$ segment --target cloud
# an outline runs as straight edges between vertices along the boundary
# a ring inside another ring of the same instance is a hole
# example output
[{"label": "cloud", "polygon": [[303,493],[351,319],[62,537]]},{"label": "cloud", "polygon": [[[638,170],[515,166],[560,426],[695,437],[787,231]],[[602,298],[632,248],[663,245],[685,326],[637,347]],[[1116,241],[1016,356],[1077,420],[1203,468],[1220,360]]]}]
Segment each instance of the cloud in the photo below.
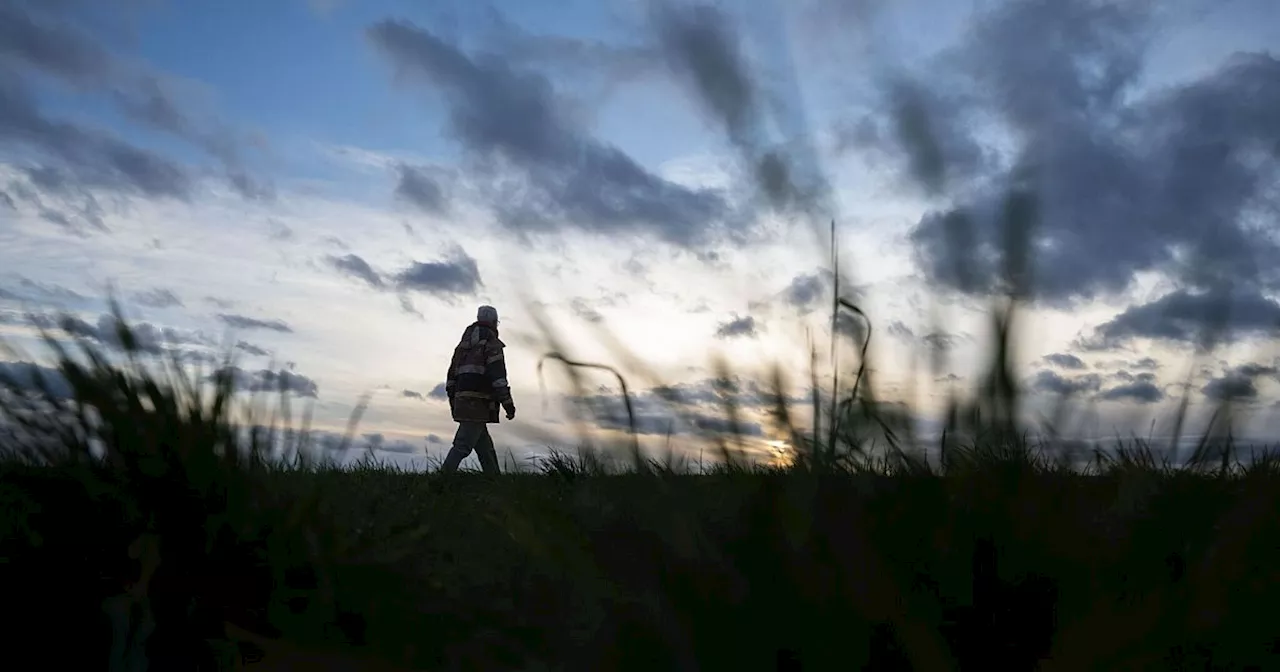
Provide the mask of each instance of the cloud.
[{"label": "cloud", "polygon": [[1064,377],[1056,372],[1049,370],[1042,370],[1035,375],[1031,382],[1031,387],[1037,391],[1070,396],[1087,392],[1095,392],[1099,390],[1102,382],[1101,377],[1096,374],[1091,374],[1069,378]]},{"label": "cloud", "polygon": [[448,398],[447,391],[445,383],[439,383],[427,394],[430,399],[443,400]]},{"label": "cloud", "polygon": [[1077,356],[1067,353],[1054,353],[1045,356],[1044,360],[1053,365],[1064,369],[1081,370],[1088,368],[1084,361]]},{"label": "cloud", "polygon": [[818,198],[827,196],[827,185],[817,170],[806,173],[801,169],[812,165],[802,163],[782,143],[770,143],[767,129],[770,122],[790,121],[776,118],[778,107],[770,107],[772,91],[762,90],[758,79],[750,72],[738,34],[729,15],[709,4],[685,4],[653,3],[652,19],[666,62],[679,81],[687,85],[708,116],[715,120],[738,153],[748,175],[766,201],[779,212],[811,207]]},{"label": "cloud", "polygon": [[834,149],[838,152],[856,150],[866,158],[883,164],[884,160],[900,162],[900,182],[919,188],[927,195],[936,195],[991,171],[995,158],[967,131],[973,120],[966,112],[966,96],[935,83],[928,85],[903,73],[894,73],[877,85],[880,110],[859,118],[838,123],[835,129]]},{"label": "cloud", "polygon": [[[78,337],[92,341],[115,350],[123,350],[124,346],[119,333],[119,322],[113,314],[101,314],[94,324],[74,315],[58,316],[50,314],[37,313],[29,315],[0,314],[0,323],[26,324],[46,330],[60,330],[72,337]],[[177,350],[179,346],[213,346],[213,341],[202,333],[176,329],[143,321],[130,321],[128,325],[136,350],[142,354],[159,355]]]},{"label": "cloud", "polygon": [[1104,391],[1099,395],[1101,399],[1108,401],[1133,401],[1145,404],[1156,403],[1163,400],[1165,396],[1164,392],[1150,381],[1139,381],[1113,387]]},{"label": "cloud", "polygon": [[[659,389],[633,396],[632,403],[636,433],[644,435],[664,435],[668,433],[678,435],[717,435],[733,430],[733,423],[713,404],[693,400],[669,389]],[[623,397],[615,394],[598,394],[568,398],[571,414],[580,419],[587,419],[602,429],[629,431],[631,426]],[[746,417],[740,417],[737,426],[739,433],[745,436],[763,436],[763,425]],[[685,390],[686,394],[693,390]]]},{"label": "cloud", "polygon": [[[1203,289],[1225,282],[1275,289],[1280,283],[1280,271],[1261,262],[1280,251],[1274,237],[1253,223],[1255,213],[1276,207],[1280,193],[1270,187],[1280,172],[1280,154],[1272,150],[1280,140],[1280,61],[1268,54],[1240,54],[1199,80],[1162,90],[1138,89],[1145,40],[1156,28],[1145,3],[1027,1],[1004,3],[978,20],[962,47],[948,57],[965,71],[961,81],[975,107],[955,114],[987,113],[1006,123],[1018,143],[1007,164],[985,176],[986,187],[960,195],[957,206],[926,214],[911,235],[921,264],[930,279],[974,295],[993,291],[1001,286],[1007,194],[1016,187],[1028,202],[1022,220],[1030,240],[1033,296],[1043,301],[1063,304],[1124,293],[1138,273],[1157,272]],[[1038,45],[1063,44],[1047,50]]]},{"label": "cloud", "polygon": [[21,392],[47,392],[52,400],[71,399],[75,395],[70,384],[59,370],[28,362],[0,362],[0,387],[6,387]]},{"label": "cloud", "polygon": [[[185,105],[179,81],[155,73],[133,60],[118,58],[86,32],[76,19],[81,13],[66,2],[11,3],[0,4],[0,42],[6,46],[0,56],[0,138],[25,149],[35,163],[26,170],[27,184],[18,190],[19,200],[31,205],[48,220],[102,229],[102,207],[90,189],[150,197],[187,198],[194,182],[190,169],[161,155],[129,143],[108,132],[45,116],[26,80],[39,77],[56,79],[82,93],[97,95],[131,121],[190,143],[221,163],[229,185],[247,197],[265,197],[270,189],[247,176],[240,162],[238,138],[218,120],[196,121],[193,106]],[[65,210],[72,210],[79,222],[74,224]]]},{"label": "cloud", "polygon": [[352,254],[341,256],[329,255],[326,260],[330,266],[342,273],[361,280],[373,287],[380,288],[384,286],[383,278],[360,256]]},{"label": "cloud", "polygon": [[475,259],[459,249],[448,258],[440,261],[426,262],[415,262],[393,276],[395,284],[400,290],[442,295],[460,295],[473,294],[482,284]]},{"label": "cloud", "polygon": [[790,305],[801,310],[810,309],[816,304],[823,299],[830,286],[829,282],[819,273],[797,275],[784,291],[783,296],[784,300]]},{"label": "cloud", "polygon": [[417,399],[421,401],[426,398],[419,392],[407,389],[402,391],[401,396],[405,398]]},{"label": "cloud", "polygon": [[559,34],[535,34],[508,20],[506,16],[491,8],[489,15],[494,31],[494,44],[511,62],[541,65],[580,84],[584,79],[599,78],[606,88],[634,80],[645,75],[659,72],[662,67],[660,55],[655,45],[646,40],[630,43],[613,40],[604,40]]},{"label": "cloud", "polygon": [[183,306],[183,302],[175,293],[170,290],[161,288],[154,289],[134,294],[132,298],[135,303],[154,308],[162,308],[179,307]]},{"label": "cloud", "polygon": [[268,356],[270,353],[266,350],[258,346],[248,342],[241,340],[236,343],[236,349],[240,350],[254,356]]},{"label": "cloud", "polygon": [[1135,375],[1126,370],[1119,370],[1112,375],[1116,378],[1128,382],[1153,383],[1157,380],[1154,373],[1146,372],[1140,373]]},{"label": "cloud", "polygon": [[[776,403],[773,392],[754,380],[737,377],[703,379],[687,383],[660,386],[631,393],[631,400],[638,433],[649,435],[680,434],[710,435],[726,433],[733,428],[726,411],[731,405],[740,413],[738,431],[745,436],[763,436],[764,426],[752,418],[757,414],[770,412]],[[565,397],[571,416],[590,421],[604,429],[629,431],[629,422],[623,397],[603,387],[595,394]],[[810,399],[784,394],[784,402],[790,404],[808,404]]]},{"label": "cloud", "polygon": [[277,219],[273,218],[267,219],[268,235],[271,240],[278,241],[288,241],[293,239],[295,235],[293,229]]},{"label": "cloud", "polygon": [[1258,397],[1258,391],[1252,377],[1233,372],[1211,380],[1201,389],[1202,394],[1209,399],[1216,401],[1252,401]]},{"label": "cloud", "polygon": [[369,28],[368,37],[392,64],[401,81],[429,84],[433,94],[442,93],[448,106],[449,130],[476,163],[474,170],[486,170],[478,182],[503,225],[521,232],[553,229],[568,224],[589,231],[609,233],[631,230],[649,232],[669,242],[692,247],[717,237],[730,213],[723,196],[713,191],[688,188],[653,175],[620,149],[588,134],[547,78],[510,59],[491,53],[473,57],[426,29],[405,21],[385,20]]},{"label": "cloud", "polygon": [[842,310],[836,314],[835,325],[835,332],[852,340],[856,343],[860,345],[865,342],[867,337],[866,322],[860,317],[846,310]]},{"label": "cloud", "polygon": [[1251,289],[1231,291],[1219,289],[1204,291],[1181,289],[1165,295],[1149,303],[1133,306],[1095,329],[1091,335],[1079,341],[1078,346],[1090,350],[1101,350],[1115,348],[1137,337],[1187,344],[1203,342],[1206,337],[1215,336],[1220,340],[1232,342],[1251,337],[1265,337],[1280,332],[1280,303]]},{"label": "cloud", "polygon": [[1208,381],[1201,391],[1208,399],[1216,401],[1254,401],[1260,396],[1255,382],[1260,378],[1267,377],[1280,381],[1280,370],[1274,365],[1267,365],[1248,363],[1228,370],[1221,375]]},{"label": "cloud", "polygon": [[[0,139],[25,146],[50,160],[58,160],[63,165],[27,169],[27,182],[47,195],[68,197],[77,196],[83,199],[82,214],[94,213],[100,208],[84,187],[108,188],[136,195],[185,199],[191,192],[191,177],[183,167],[158,155],[128,144],[106,133],[87,129],[70,123],[50,120],[41,113],[28,91],[17,81],[0,79]],[[21,200],[41,205],[42,201],[34,192],[19,192]]]},{"label": "cloud", "polygon": [[895,320],[887,327],[886,332],[891,336],[904,340],[913,341],[915,337],[914,331],[902,321]]},{"label": "cloud", "polygon": [[292,333],[293,329],[284,321],[277,319],[260,319],[237,314],[219,313],[217,318],[224,323],[234,328],[250,330],[265,330],[283,333]]},{"label": "cloud", "polygon": [[13,300],[29,300],[39,303],[85,302],[89,299],[82,294],[57,284],[32,280],[28,278],[19,276],[16,284],[17,292],[7,291],[6,295]]},{"label": "cloud", "polygon": [[1280,380],[1276,367],[1256,364],[1245,364],[1228,370],[1222,377],[1211,379],[1202,390],[1206,397],[1216,400],[1230,400],[1249,401],[1257,398],[1256,382],[1259,378],[1266,377]]},{"label": "cloud", "polygon": [[444,187],[441,183],[441,177],[428,168],[401,164],[396,167],[398,179],[395,195],[425,212],[437,215],[444,214],[448,208],[448,197]]},{"label": "cloud", "polygon": [[318,386],[315,381],[305,376],[283,369],[276,371],[264,369],[251,372],[234,366],[221,368],[210,376],[211,380],[224,376],[230,376],[235,390],[251,392],[289,392],[302,397],[318,398]]},{"label": "cloud", "polygon": [[751,316],[741,316],[722,323],[718,326],[715,334],[717,338],[724,339],[740,337],[744,337],[753,338],[758,335],[756,320]]},{"label": "cloud", "polygon": [[439,445],[444,443],[444,439],[438,435],[434,434],[430,434],[426,436],[426,442],[431,445]]},{"label": "cloud", "polygon": [[588,305],[586,301],[580,298],[574,298],[571,303],[570,306],[574,314],[592,324],[599,324],[604,321],[604,317],[597,311]]}]

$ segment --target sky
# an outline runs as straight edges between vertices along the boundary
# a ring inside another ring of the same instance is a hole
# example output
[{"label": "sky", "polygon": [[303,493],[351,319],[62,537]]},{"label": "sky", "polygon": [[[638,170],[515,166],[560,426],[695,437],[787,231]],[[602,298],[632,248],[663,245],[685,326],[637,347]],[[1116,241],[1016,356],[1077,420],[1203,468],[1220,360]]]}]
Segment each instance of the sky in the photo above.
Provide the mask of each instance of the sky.
[{"label": "sky", "polygon": [[1004,221],[1023,222],[1031,265],[1016,287],[1022,299],[1013,364],[1033,414],[1067,395],[1089,409],[1079,433],[1140,433],[1169,418],[1185,395],[1201,411],[1227,398],[1252,417],[1243,433],[1264,437],[1280,430],[1280,354],[1269,345],[1280,328],[1277,220],[1280,198],[1280,4],[1267,0],[862,0],[413,2],[409,0],[226,0],[0,0],[0,336],[18,351],[0,356],[0,370],[21,374],[48,364],[37,326],[69,313],[75,334],[115,349],[106,298],[116,296],[148,347],[209,371],[233,351],[243,392],[283,385],[314,408],[314,426],[340,432],[364,393],[372,396],[359,426],[383,455],[411,465],[442,456],[454,431],[441,390],[452,349],[482,303],[497,306],[518,417],[493,429],[499,450],[515,458],[623,436],[619,380],[607,370],[579,370],[578,385],[548,353],[616,368],[627,382],[645,445],[700,454],[707,434],[727,426],[720,402],[739,403],[749,450],[766,456],[786,445],[765,414],[765,390],[776,367],[799,406],[809,397],[811,344],[816,347],[820,387],[829,388],[833,363],[847,381],[867,327],[849,313],[830,319],[835,288],[866,312],[873,336],[869,362],[881,400],[909,403],[923,423],[940,412],[950,390],[969,391],[989,360],[991,298],[1009,289]]}]

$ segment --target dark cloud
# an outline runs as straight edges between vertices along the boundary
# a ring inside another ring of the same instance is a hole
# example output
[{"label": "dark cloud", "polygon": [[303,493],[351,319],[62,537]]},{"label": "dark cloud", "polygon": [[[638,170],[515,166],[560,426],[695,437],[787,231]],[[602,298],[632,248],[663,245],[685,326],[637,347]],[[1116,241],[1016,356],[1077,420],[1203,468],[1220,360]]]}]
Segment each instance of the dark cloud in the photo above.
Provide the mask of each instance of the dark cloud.
[{"label": "dark cloud", "polygon": [[111,135],[45,117],[30,94],[21,83],[0,73],[0,139],[24,146],[63,164],[59,167],[44,167],[27,172],[28,180],[48,195],[83,195],[84,186],[111,188],[143,196],[186,198],[191,190],[191,177],[180,165],[151,152],[128,144]]},{"label": "dark cloud", "polygon": [[1105,390],[1099,395],[1101,399],[1108,401],[1133,401],[1146,404],[1157,403],[1165,398],[1164,392],[1150,381],[1141,381],[1121,385]]},{"label": "dark cloud", "polygon": [[691,189],[653,175],[624,152],[586,133],[547,78],[519,63],[492,53],[473,57],[428,30],[404,21],[386,20],[371,27],[367,35],[388,59],[403,80],[424,82],[447,97],[450,130],[486,172],[477,185],[486,190],[502,224],[522,232],[552,229],[565,224],[607,233],[633,229],[647,231],[676,244],[693,246],[713,238],[730,213],[724,198],[713,191]]},{"label": "dark cloud", "polygon": [[254,356],[268,356],[270,353],[266,350],[254,344],[241,340],[236,343],[236,349],[240,350]]},{"label": "dark cloud", "polygon": [[277,319],[260,319],[237,314],[219,313],[217,318],[224,323],[234,328],[250,330],[265,330],[283,333],[292,333],[293,329],[284,321]]},{"label": "dark cloud", "polygon": [[[400,454],[414,454],[420,452],[420,446],[411,442],[400,439],[387,441],[381,434],[366,434],[366,439],[373,436],[379,437],[377,443],[373,448],[377,451]],[[368,445],[373,445],[371,440]]]},{"label": "dark cloud", "polygon": [[835,325],[834,323],[836,333],[852,340],[856,343],[860,345],[866,341],[867,335],[866,329],[868,324],[860,317],[846,310],[842,310],[836,314]]},{"label": "dark cloud", "polygon": [[426,436],[426,443],[433,445],[439,445],[444,443],[444,439],[438,435],[434,434],[430,434]]},{"label": "dark cloud", "polygon": [[990,172],[995,160],[965,128],[973,120],[965,112],[966,96],[937,85],[928,86],[903,76],[895,76],[880,84],[878,91],[881,109],[853,121],[840,123],[835,130],[835,149],[839,152],[853,150],[877,162],[900,160],[900,182],[920,187],[926,194],[934,195],[945,191],[947,187]]},{"label": "dark cloud", "polygon": [[719,325],[715,334],[717,338],[724,339],[740,337],[744,337],[753,338],[758,335],[756,319],[748,315],[734,318]]},{"label": "dark cloud", "polygon": [[212,375],[211,380],[223,376],[230,376],[235,388],[240,391],[255,392],[275,392],[284,391],[304,397],[318,398],[318,386],[315,381],[305,376],[283,369],[277,371],[262,369],[252,372],[233,366],[220,369]]},{"label": "dark cloud", "polygon": [[[100,314],[95,324],[73,315],[59,316],[50,314],[36,313],[30,315],[0,314],[0,323],[23,324],[50,331],[60,330],[72,337],[85,339],[121,352],[125,348],[119,330],[121,325],[113,314]],[[127,323],[137,352],[152,355],[175,353],[184,356],[192,356],[180,346],[212,347],[214,343],[210,338],[199,332],[186,331],[142,321],[133,321]]]},{"label": "dark cloud", "polygon": [[1006,193],[1015,185],[1033,195],[1034,206],[1024,218],[1032,247],[1032,288],[1034,297],[1056,304],[1125,292],[1138,272],[1156,272],[1179,278],[1192,286],[1208,287],[1224,281],[1275,289],[1280,283],[1280,269],[1261,263],[1278,252],[1274,237],[1252,222],[1251,212],[1276,206],[1280,193],[1271,188],[1280,169],[1280,115],[1280,60],[1265,54],[1239,54],[1200,80],[1163,90],[1138,90],[1145,40],[1159,27],[1150,20],[1148,3],[1026,1],[1004,3],[981,17],[951,62],[964,70],[963,82],[976,109],[1004,121],[1020,143],[1006,165],[986,176],[989,187],[967,192],[956,208],[927,214],[911,234],[923,268],[932,279],[965,292],[984,293],[998,288],[1002,271]]},{"label": "dark cloud", "polygon": [[181,307],[183,304],[182,300],[171,290],[161,288],[158,288],[147,291],[141,292],[134,294],[132,298],[135,303],[154,308],[160,308]]},{"label": "dark cloud", "polygon": [[603,316],[589,305],[586,301],[580,298],[576,298],[571,302],[570,306],[574,314],[592,324],[601,324],[604,320]]},{"label": "dark cloud", "polygon": [[827,194],[827,186],[820,171],[806,169],[814,166],[803,162],[783,143],[770,142],[768,130],[772,122],[782,126],[791,119],[780,118],[775,91],[766,90],[749,69],[733,19],[728,14],[709,4],[681,4],[653,2],[652,19],[667,63],[677,78],[688,86],[707,114],[718,124],[738,153],[747,174],[766,201],[777,210],[786,211],[808,208]]},{"label": "dark cloud", "polygon": [[0,362],[0,387],[5,387],[20,392],[36,392],[47,393],[51,399],[69,399],[74,396],[72,387],[59,370],[28,362]]},{"label": "dark cloud", "polygon": [[237,303],[233,301],[210,296],[205,296],[203,301],[217,308],[225,310],[234,307]]},{"label": "dark cloud", "polygon": [[87,297],[80,293],[60,285],[52,283],[35,281],[24,277],[19,276],[16,283],[16,291],[6,291],[7,296],[16,300],[27,300],[39,303],[49,303],[82,302],[89,301]]},{"label": "dark cloud", "polygon": [[1146,372],[1140,373],[1135,375],[1126,370],[1119,370],[1112,375],[1116,378],[1127,382],[1152,383],[1156,382],[1156,377],[1154,373]]},{"label": "dark cloud", "polygon": [[441,176],[437,175],[429,168],[401,164],[396,167],[398,180],[395,195],[425,212],[437,215],[446,213],[448,208],[448,198]]},{"label": "dark cloud", "polygon": [[[659,388],[634,395],[631,400],[636,432],[643,435],[687,434],[708,435],[722,434],[732,430],[733,424],[718,406],[723,400],[739,396],[726,390],[723,385],[726,381],[704,381],[697,384]],[[576,417],[589,420],[602,429],[629,431],[631,426],[623,397],[615,394],[597,394],[569,398],[569,410]],[[745,436],[761,436],[765,433],[761,424],[745,417],[740,417],[737,430]],[[761,405],[759,400],[743,399],[749,403],[739,404],[740,408],[747,409]]]},{"label": "dark cloud", "polygon": [[1155,370],[1160,368],[1159,363],[1154,359],[1150,357],[1145,357],[1130,364],[1131,368],[1140,369]]},{"label": "dark cloud", "polygon": [[1041,370],[1031,380],[1031,387],[1037,391],[1063,395],[1074,395],[1089,392],[1096,392],[1100,389],[1102,381],[1100,376],[1096,374],[1091,374],[1069,378],[1064,377],[1054,371],[1048,370]]},{"label": "dark cloud", "polygon": [[1258,392],[1253,378],[1234,372],[1230,372],[1221,377],[1210,380],[1201,390],[1202,394],[1209,399],[1216,401],[1252,401],[1258,397]]},{"label": "dark cloud", "polygon": [[[699,381],[655,387],[641,393],[638,398],[651,402],[660,402],[664,404],[685,407],[709,406],[717,408],[732,405],[739,408],[759,409],[773,406],[776,402],[774,393],[756,381],[737,377],[703,379]],[[787,403],[808,403],[809,399],[791,396],[786,398]]]},{"label": "dark cloud", "polygon": [[412,298],[403,293],[398,296],[399,303],[403,312],[413,315],[419,318],[424,318],[421,312],[417,310],[412,301]]},{"label": "dark cloud", "polygon": [[494,32],[493,41],[499,50],[513,62],[532,64],[546,67],[573,79],[579,85],[584,78],[603,80],[602,84],[607,88],[658,71],[662,68],[659,53],[655,46],[646,42],[626,43],[554,34],[534,34],[517,25],[498,12],[490,10]]},{"label": "dark cloud", "polygon": [[419,446],[413,443],[400,439],[388,441],[383,433],[366,433],[361,436],[364,440],[364,446],[375,451],[403,454],[411,454],[419,452]]},{"label": "dark cloud", "polygon": [[420,401],[426,398],[419,392],[407,389],[402,391],[401,396],[405,398],[408,398],[420,400]]},{"label": "dark cloud", "polygon": [[1044,360],[1053,365],[1065,369],[1082,370],[1088,368],[1084,361],[1077,356],[1067,353],[1054,353],[1045,356]]},{"label": "dark cloud", "polygon": [[462,295],[473,294],[482,285],[476,261],[462,250],[458,250],[450,257],[441,261],[427,262],[415,262],[394,276],[395,285],[401,290],[443,295]]},{"label": "dark cloud", "polygon": [[[930,332],[925,334],[917,335],[914,330],[903,322],[895,320],[884,329],[888,335],[903,341],[923,347],[931,351],[940,353],[951,350],[967,337],[963,335],[939,331]],[[865,324],[862,319],[851,313],[841,312],[842,318],[837,326],[839,332],[854,338],[860,342],[864,337]]]},{"label": "dark cloud", "polygon": [[[1080,340],[1079,346],[1089,350],[1101,350],[1115,348],[1134,338],[1144,338],[1182,343],[1202,343],[1205,338],[1216,335],[1216,340],[1230,342],[1250,337],[1266,337],[1280,332],[1280,303],[1249,289],[1232,291],[1222,290],[1198,291],[1182,289],[1163,296],[1149,303],[1132,307],[1095,329],[1091,335]],[[1142,363],[1150,365],[1156,363],[1148,358]]]},{"label": "dark cloud", "polygon": [[830,287],[830,283],[819,273],[797,275],[783,292],[784,300],[790,305],[803,310],[811,308],[823,299]]},{"label": "dark cloud", "polygon": [[326,259],[329,265],[340,272],[363,281],[373,287],[380,288],[384,286],[384,282],[380,274],[373,269],[362,257],[354,254],[349,254],[342,256],[330,255]]},{"label": "dark cloud", "polygon": [[1275,365],[1265,365],[1254,363],[1249,363],[1229,369],[1221,375],[1208,381],[1201,391],[1208,399],[1216,401],[1255,401],[1259,395],[1256,382],[1260,378],[1267,377],[1280,381],[1280,372]]},{"label": "dark cloud", "polygon": [[43,166],[33,178],[48,190],[65,192],[89,186],[123,189],[153,196],[183,197],[189,192],[191,179],[186,170],[174,163],[103,132],[45,118],[25,89],[23,78],[31,74],[56,79],[83,92],[101,95],[127,118],[150,129],[184,140],[221,162],[229,184],[246,197],[259,198],[270,194],[270,189],[247,176],[240,162],[238,137],[218,121],[199,121],[192,115],[197,106],[186,104],[175,82],[114,54],[89,34],[75,19],[80,12],[71,10],[71,2],[23,3],[5,2],[0,7],[0,66],[8,66],[8,78],[0,74],[0,134],[6,135],[43,155],[42,160],[56,160],[62,167]]},{"label": "dark cloud", "polygon": [[447,391],[445,383],[439,383],[429,392],[427,396],[432,399],[442,400],[448,398]]},{"label": "dark cloud", "polygon": [[271,218],[267,220],[268,230],[268,235],[272,240],[279,241],[287,241],[293,239],[295,234],[292,228],[275,218]]},{"label": "dark cloud", "polygon": [[920,337],[920,342],[932,350],[940,352],[948,351],[956,347],[961,341],[966,340],[968,336],[961,334],[956,334],[945,332],[931,332]]}]

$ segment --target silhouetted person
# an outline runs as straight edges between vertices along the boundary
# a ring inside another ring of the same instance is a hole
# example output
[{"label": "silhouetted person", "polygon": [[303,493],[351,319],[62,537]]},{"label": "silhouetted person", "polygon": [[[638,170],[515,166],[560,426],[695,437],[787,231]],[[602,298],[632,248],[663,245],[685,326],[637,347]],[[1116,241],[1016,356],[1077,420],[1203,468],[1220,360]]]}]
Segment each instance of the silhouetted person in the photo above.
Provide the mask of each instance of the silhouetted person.
[{"label": "silhouetted person", "polygon": [[452,446],[441,468],[444,473],[453,473],[462,461],[474,450],[485,473],[498,474],[499,468],[495,449],[486,424],[499,422],[498,406],[504,408],[508,421],[515,417],[515,409],[508,383],[503,351],[505,346],[498,338],[498,316],[495,307],[479,306],[476,322],[467,327],[454,352],[448,371],[446,386],[453,420],[459,423]]}]

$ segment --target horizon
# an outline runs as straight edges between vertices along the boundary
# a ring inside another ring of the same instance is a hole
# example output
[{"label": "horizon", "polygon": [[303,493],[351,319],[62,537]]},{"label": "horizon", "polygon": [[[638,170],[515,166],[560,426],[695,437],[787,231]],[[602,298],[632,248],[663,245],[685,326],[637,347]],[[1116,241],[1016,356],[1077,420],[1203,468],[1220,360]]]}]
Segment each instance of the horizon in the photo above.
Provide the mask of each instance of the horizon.
[{"label": "horizon", "polygon": [[[75,314],[78,334],[112,348],[105,299],[112,292],[152,345],[208,368],[228,346],[237,354],[247,392],[287,375],[291,391],[314,404],[316,429],[341,431],[362,394],[373,393],[357,433],[379,435],[382,454],[414,462],[447,449],[455,428],[440,397],[450,353],[480,304],[497,306],[518,417],[492,430],[500,454],[531,455],[543,445],[577,446],[577,420],[594,442],[622,437],[617,383],[608,372],[588,372],[582,396],[554,362],[536,370],[547,352],[618,367],[633,390],[646,447],[660,448],[672,433],[686,456],[699,453],[699,433],[726,426],[718,404],[729,398],[745,409],[748,445],[763,456],[779,441],[761,398],[773,366],[781,367],[799,411],[808,406],[810,338],[829,387],[833,341],[845,380],[866,332],[854,317],[831,320],[834,288],[869,315],[877,399],[909,405],[918,423],[937,417],[950,389],[973,390],[992,353],[989,308],[1002,280],[999,218],[1011,185],[1035,194],[1030,289],[1013,340],[1029,418],[1052,411],[1065,393],[1088,403],[1076,434],[1139,434],[1176,411],[1187,386],[1195,429],[1221,400],[1242,406],[1247,436],[1280,436],[1279,272],[1266,261],[1280,251],[1280,35],[1280,4],[1263,0],[1148,2],[1140,0],[856,1],[752,2],[732,12],[695,2],[443,3],[428,10],[403,0],[296,0],[195,6],[163,1],[0,0],[0,153],[0,338],[30,354],[42,350],[28,315]],[[680,426],[660,385],[673,387],[690,422]],[[968,248],[954,241],[963,214],[979,237]],[[0,354],[0,369],[47,361]],[[834,278],[828,226],[834,228],[841,273]],[[735,381],[726,389],[717,357]]]}]

